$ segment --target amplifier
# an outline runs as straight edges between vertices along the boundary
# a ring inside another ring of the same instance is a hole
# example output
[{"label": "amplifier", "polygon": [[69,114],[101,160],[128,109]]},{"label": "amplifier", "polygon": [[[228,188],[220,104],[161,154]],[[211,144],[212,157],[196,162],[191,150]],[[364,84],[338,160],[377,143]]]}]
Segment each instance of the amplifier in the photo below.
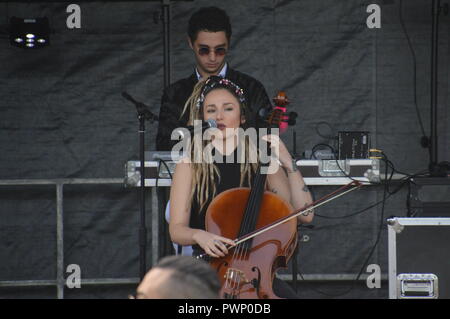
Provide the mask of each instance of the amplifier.
[{"label": "amplifier", "polygon": [[365,159],[369,158],[369,132],[363,131],[355,131],[351,132],[338,132],[338,159]]},{"label": "amplifier", "polygon": [[[343,185],[347,184],[351,181],[350,177],[366,184],[380,182],[380,164],[378,159],[362,159],[358,160],[350,159],[346,160],[297,160],[297,165],[302,174],[307,185]],[[174,172],[176,163],[173,161],[145,161],[145,187],[166,186],[171,186],[171,175]],[[125,165],[125,185],[131,187],[140,187],[141,168],[140,161],[128,161]]]},{"label": "amplifier", "polygon": [[407,203],[408,211],[408,217],[450,217],[450,179],[441,177],[417,177],[410,179],[409,185],[409,194]]}]

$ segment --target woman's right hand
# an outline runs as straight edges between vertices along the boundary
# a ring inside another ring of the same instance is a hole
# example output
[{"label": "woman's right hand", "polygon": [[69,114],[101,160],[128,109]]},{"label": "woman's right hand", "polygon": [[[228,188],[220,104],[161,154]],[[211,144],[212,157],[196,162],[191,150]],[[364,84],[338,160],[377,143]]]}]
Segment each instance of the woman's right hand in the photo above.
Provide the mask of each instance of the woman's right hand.
[{"label": "woman's right hand", "polygon": [[233,240],[213,234],[203,230],[199,230],[194,234],[193,238],[198,245],[210,256],[217,258],[224,257],[228,254],[228,250],[226,245],[235,246],[235,244]]}]

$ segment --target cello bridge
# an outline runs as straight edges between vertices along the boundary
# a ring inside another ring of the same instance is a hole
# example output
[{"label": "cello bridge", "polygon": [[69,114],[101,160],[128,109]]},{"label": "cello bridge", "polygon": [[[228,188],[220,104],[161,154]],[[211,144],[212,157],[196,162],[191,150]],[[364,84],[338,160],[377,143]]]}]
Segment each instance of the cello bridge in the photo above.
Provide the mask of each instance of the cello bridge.
[{"label": "cello bridge", "polygon": [[244,272],[238,269],[229,268],[225,274],[224,277],[227,282],[233,281],[239,284],[245,284],[250,282],[246,277]]}]

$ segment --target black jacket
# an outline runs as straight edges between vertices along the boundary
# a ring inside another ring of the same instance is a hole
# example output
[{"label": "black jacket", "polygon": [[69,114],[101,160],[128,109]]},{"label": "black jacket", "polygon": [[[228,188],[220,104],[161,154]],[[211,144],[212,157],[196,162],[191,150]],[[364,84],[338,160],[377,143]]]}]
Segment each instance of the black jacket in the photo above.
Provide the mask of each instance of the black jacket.
[{"label": "black jacket", "polygon": [[[198,82],[195,72],[190,77],[180,80],[166,88],[163,93],[159,115],[159,122],[155,148],[159,151],[171,151],[173,146],[179,141],[171,141],[171,135],[172,131],[177,128],[186,126],[189,116],[187,111],[180,120],[181,113],[187,100],[191,94],[196,83]],[[245,74],[227,67],[226,78],[235,83],[243,89],[247,104],[249,114],[247,116],[246,121],[247,127],[265,127],[264,122],[257,116],[257,112],[262,108],[270,108],[271,104],[263,85],[255,79]]]}]

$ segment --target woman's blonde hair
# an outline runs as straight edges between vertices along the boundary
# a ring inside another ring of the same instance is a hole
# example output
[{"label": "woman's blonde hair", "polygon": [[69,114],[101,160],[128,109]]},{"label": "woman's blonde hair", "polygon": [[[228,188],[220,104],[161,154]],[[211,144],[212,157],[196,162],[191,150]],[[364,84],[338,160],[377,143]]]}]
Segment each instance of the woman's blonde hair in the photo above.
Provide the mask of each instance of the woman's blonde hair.
[{"label": "woman's blonde hair", "polygon": [[[216,89],[225,89],[231,93],[237,98],[240,108],[240,113],[245,119],[246,109],[245,100],[243,96],[243,91],[235,84],[228,80],[217,77],[211,77],[206,80],[200,81],[196,84],[192,93],[185,105],[182,113],[182,117],[187,111],[189,115],[188,125],[193,125],[195,120],[203,120],[203,102],[207,94]],[[191,168],[193,173],[191,198],[195,195],[201,212],[209,200],[216,196],[216,179],[220,181],[220,174],[218,168],[214,163],[210,151],[205,154],[201,154],[208,156],[202,160],[190,161]],[[249,136],[245,135],[238,138],[238,143],[244,143],[243,151],[239,159],[240,165],[240,186],[241,188],[246,180],[250,187],[252,180],[252,174],[257,170],[257,165],[256,161],[250,161],[250,154],[257,154],[257,149],[254,143],[251,142]],[[198,158],[197,149],[195,149],[194,140],[192,137],[188,152],[191,159]],[[203,151],[208,143],[202,139],[202,149]]]}]

